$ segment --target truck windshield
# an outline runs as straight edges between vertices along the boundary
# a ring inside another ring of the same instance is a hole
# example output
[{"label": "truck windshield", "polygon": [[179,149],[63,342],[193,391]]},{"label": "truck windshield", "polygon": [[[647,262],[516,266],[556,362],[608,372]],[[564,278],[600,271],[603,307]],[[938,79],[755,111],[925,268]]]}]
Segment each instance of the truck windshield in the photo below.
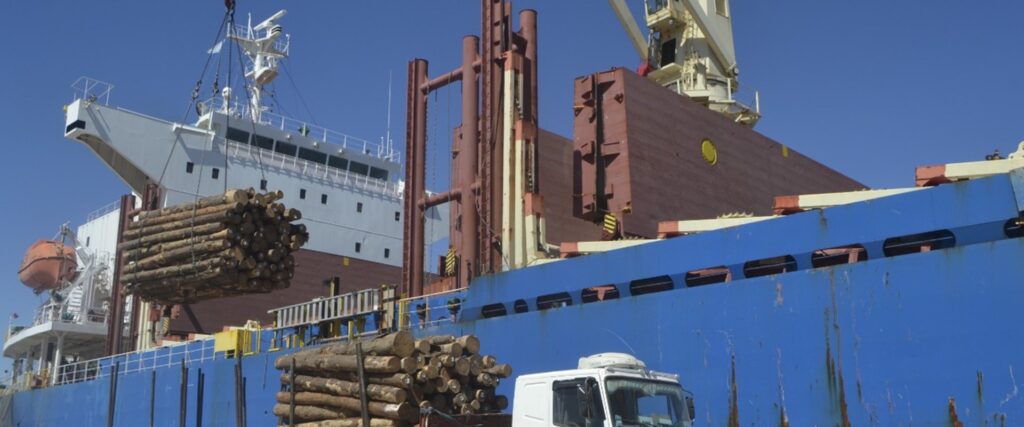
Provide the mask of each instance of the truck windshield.
[{"label": "truck windshield", "polygon": [[678,384],[632,378],[607,378],[606,385],[610,414],[614,426],[637,426],[650,427],[673,426],[681,427],[690,425],[690,415],[684,403],[684,392]]}]

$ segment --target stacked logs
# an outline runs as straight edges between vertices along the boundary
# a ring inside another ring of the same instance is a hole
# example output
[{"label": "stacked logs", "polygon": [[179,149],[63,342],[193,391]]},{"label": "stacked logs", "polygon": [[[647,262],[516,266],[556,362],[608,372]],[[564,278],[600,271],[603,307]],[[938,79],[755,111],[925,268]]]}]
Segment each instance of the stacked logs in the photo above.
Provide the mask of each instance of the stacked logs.
[{"label": "stacked logs", "polygon": [[258,193],[251,188],[246,190],[235,189],[190,203],[140,213],[126,226],[119,245],[124,263],[120,279],[128,292],[148,301],[170,304],[190,303],[213,298],[254,293],[262,293],[289,287],[296,263],[291,253],[302,247],[310,238],[303,225],[293,223],[301,218],[301,213],[278,202],[283,196],[282,192]]},{"label": "stacked logs", "polygon": [[[494,356],[480,355],[480,341],[474,336],[433,336],[415,341],[409,332],[404,331],[362,342],[363,366],[371,427],[404,427],[419,423],[420,409],[432,409],[451,414],[476,414],[500,412],[508,406],[508,398],[494,394],[500,379],[511,376],[511,366],[498,363]],[[298,427],[362,427],[361,390],[356,343],[342,342],[279,357],[275,362],[276,368],[282,370],[281,382],[285,391],[279,392],[273,412],[287,425],[292,414]]]}]

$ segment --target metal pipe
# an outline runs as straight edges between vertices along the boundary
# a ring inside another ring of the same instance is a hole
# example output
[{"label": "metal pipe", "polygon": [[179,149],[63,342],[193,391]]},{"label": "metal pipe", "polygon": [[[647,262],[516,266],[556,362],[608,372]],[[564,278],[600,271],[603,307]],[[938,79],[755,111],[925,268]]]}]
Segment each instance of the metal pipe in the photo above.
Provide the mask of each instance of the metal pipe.
[{"label": "metal pipe", "polygon": [[116,409],[117,383],[120,364],[120,360],[111,366],[108,400],[107,427],[113,427]]},{"label": "metal pipe", "polygon": [[477,36],[467,36],[463,39],[462,90],[462,116],[461,139],[457,160],[458,172],[456,186],[466,190],[459,195],[458,210],[460,228],[459,241],[453,244],[460,259],[456,287],[466,287],[478,269],[478,262],[480,233],[478,228],[477,193],[471,189],[479,183],[478,149],[480,141],[478,128],[479,124],[478,65],[481,61],[479,57],[480,41]]},{"label": "metal pipe", "polygon": [[406,216],[405,221],[405,232],[403,268],[403,287],[409,297],[422,295],[424,271],[424,212],[417,206],[417,202],[425,193],[425,162],[427,98],[425,94],[418,88],[427,80],[428,62],[422,59],[415,59],[409,63],[409,86],[407,95],[408,105],[407,109],[406,184],[404,198]]},{"label": "metal pipe", "polygon": [[182,360],[181,365],[179,405],[179,427],[186,427],[187,401],[187,393],[188,369],[185,364],[185,360]]},{"label": "metal pipe", "polygon": [[418,207],[422,209],[428,209],[447,202],[459,199],[462,193],[461,188],[454,188],[447,192],[435,194],[433,195],[419,200]]},{"label": "metal pipe", "polygon": [[[464,74],[464,67],[461,67],[454,70],[434,78],[420,86],[420,89],[426,93],[434,91],[462,79]],[[481,64],[478,58],[472,65],[476,71],[478,70]]]}]

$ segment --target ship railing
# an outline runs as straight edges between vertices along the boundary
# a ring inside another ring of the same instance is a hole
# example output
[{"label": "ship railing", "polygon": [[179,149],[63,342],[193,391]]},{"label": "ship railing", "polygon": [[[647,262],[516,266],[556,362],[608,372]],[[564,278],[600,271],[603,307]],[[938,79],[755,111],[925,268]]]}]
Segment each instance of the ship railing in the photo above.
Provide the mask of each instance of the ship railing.
[{"label": "ship railing", "polygon": [[121,375],[144,372],[175,366],[187,365],[213,360],[217,357],[215,349],[215,341],[212,337],[179,345],[161,347],[154,349],[144,350],[62,365],[57,370],[53,385],[60,385],[76,383],[100,379],[109,377],[115,369]]},{"label": "ship railing", "polygon": [[400,299],[398,303],[400,314],[398,321],[399,329],[423,328],[452,323],[458,320],[458,314],[461,310],[462,299],[457,296],[465,291],[464,289],[457,289],[416,297]]},{"label": "ship railing", "polygon": [[95,102],[99,102],[103,105],[109,105],[109,100],[110,94],[114,86],[108,83],[88,77],[82,76],[77,79],[71,86],[74,90],[74,96],[73,100],[85,100],[90,103]]},{"label": "ship railing", "polygon": [[119,209],[120,201],[116,200],[89,213],[86,220],[87,223],[106,215]]},{"label": "ship railing", "polygon": [[377,289],[367,289],[337,296],[317,299],[310,301],[274,309],[267,311],[275,318],[275,329],[315,324],[322,322],[368,315],[381,310],[381,291]]},{"label": "ship railing", "polygon": [[[396,163],[400,163],[400,153],[387,145],[352,136],[344,133],[268,111],[261,111],[259,115],[261,124],[289,133],[301,135],[324,144],[333,146],[335,152],[338,148],[344,151],[355,150],[363,154],[373,156]],[[222,113],[227,112],[239,119],[251,119],[250,104],[235,99],[228,101],[221,97],[213,97],[201,102],[201,111],[217,111]]]},{"label": "ship railing", "polygon": [[245,144],[228,141],[228,155],[237,158],[249,157],[250,161],[261,163],[265,166],[269,166],[292,171],[312,178],[325,180],[340,186],[352,187],[393,197],[402,197],[402,187],[396,183],[381,179],[371,178],[367,175],[358,174],[310,161]]}]

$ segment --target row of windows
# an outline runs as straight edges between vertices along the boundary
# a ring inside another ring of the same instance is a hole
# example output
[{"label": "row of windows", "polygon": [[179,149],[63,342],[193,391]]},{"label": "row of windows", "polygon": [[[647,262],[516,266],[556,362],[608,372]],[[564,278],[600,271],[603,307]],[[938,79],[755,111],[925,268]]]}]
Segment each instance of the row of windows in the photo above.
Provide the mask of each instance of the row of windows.
[{"label": "row of windows", "polygon": [[[947,229],[886,239],[882,245],[883,256],[891,257],[951,248],[956,246],[956,236]],[[858,244],[812,251],[810,255],[811,268],[821,268],[867,261],[869,257],[864,246]],[[792,254],[744,262],[741,271],[744,278],[753,278],[798,271],[796,258]],[[681,278],[687,288],[732,281],[732,271],[725,265],[689,271]],[[628,285],[631,296],[636,296],[676,289],[673,280],[668,274],[631,281]],[[612,283],[583,289],[579,298],[583,304],[617,299],[621,296],[619,288]],[[569,306],[573,304],[573,299],[569,292],[559,292],[537,297],[535,303],[538,310]],[[507,315],[505,304],[497,303],[484,306],[481,313],[485,318]],[[1004,227],[1004,233],[1011,238],[1024,237],[1024,227],[1011,219]],[[526,300],[516,300],[512,306],[514,313],[526,313],[529,309]]]},{"label": "row of windows", "polygon": [[249,132],[228,126],[226,135],[227,139],[269,150],[282,154],[299,158],[307,161],[321,164],[341,170],[346,170],[355,174],[367,176],[371,178],[387,181],[388,177],[388,171],[384,169],[370,166],[366,164],[338,156],[328,155],[320,151],[299,147],[294,144],[282,141],[276,141],[271,138],[256,134],[250,136]]},{"label": "row of windows", "polygon": [[[356,253],[361,253],[362,247],[362,246],[361,242],[355,242],[355,244],[354,249]],[[390,249],[385,247],[384,252],[384,258],[390,258]]]},{"label": "row of windows", "polygon": [[[214,179],[219,179],[219,168],[211,168],[211,178]],[[186,165],[186,173],[191,174],[194,172],[194,164],[191,162],[187,162]]]}]

